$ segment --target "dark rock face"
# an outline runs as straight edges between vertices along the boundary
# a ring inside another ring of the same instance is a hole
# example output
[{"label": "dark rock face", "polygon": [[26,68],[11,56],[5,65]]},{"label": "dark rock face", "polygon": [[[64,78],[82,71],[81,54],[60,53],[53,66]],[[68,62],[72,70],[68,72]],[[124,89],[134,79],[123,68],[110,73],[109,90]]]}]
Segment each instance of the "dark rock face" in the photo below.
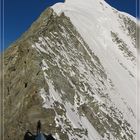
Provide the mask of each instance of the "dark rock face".
[{"label": "dark rock face", "polygon": [[[31,47],[31,45],[32,37],[37,35],[38,34],[36,30],[37,30],[41,27],[43,13],[42,15],[36,23],[34,23],[27,33],[26,33],[15,43],[5,52],[4,63],[5,67],[4,71],[5,83],[5,95],[4,93],[5,99],[5,121],[4,119],[5,125],[5,139],[18,139],[23,137],[24,132],[28,129],[36,131],[36,123],[38,119],[42,119],[43,125],[49,127],[50,121],[54,124],[54,111],[52,110],[47,110],[47,113],[46,111],[42,106],[42,99],[39,95],[38,97],[39,87],[43,87],[47,90],[48,90],[43,74],[43,73],[40,69],[41,58],[38,54],[38,52]],[[48,9],[45,16],[49,18],[52,14],[52,10]],[[49,119],[46,118],[51,118]],[[46,119],[47,121],[44,120]]]},{"label": "dark rock face", "polygon": [[136,30],[137,26],[135,22],[128,17],[122,14],[119,14],[119,18],[122,24],[121,25],[123,29],[127,34],[128,35],[132,38],[134,45],[135,46],[136,46],[135,42],[136,44],[136,33],[137,35]]},{"label": "dark rock face", "polygon": [[[114,86],[111,80],[108,76],[98,57],[93,53],[72,24],[69,18],[63,13],[59,16],[54,13],[52,9],[46,9],[39,18],[21,38],[13,44],[6,50],[4,58],[4,64],[5,68],[4,73],[5,83],[4,92],[5,118],[4,122],[5,130],[5,140],[18,140],[22,139],[26,130],[28,129],[35,133],[36,129],[36,122],[41,119],[42,125],[42,131],[48,133],[57,134],[61,140],[76,139],[82,140],[83,139],[88,140],[89,135],[91,135],[88,126],[89,124],[96,130],[101,137],[109,140],[113,137],[119,140],[134,140],[135,133],[131,126],[123,117],[122,112],[115,108],[109,96],[108,90],[109,91],[113,90]],[[97,96],[107,102],[105,104],[97,100]],[[117,37],[112,31],[112,35],[116,39]]]}]

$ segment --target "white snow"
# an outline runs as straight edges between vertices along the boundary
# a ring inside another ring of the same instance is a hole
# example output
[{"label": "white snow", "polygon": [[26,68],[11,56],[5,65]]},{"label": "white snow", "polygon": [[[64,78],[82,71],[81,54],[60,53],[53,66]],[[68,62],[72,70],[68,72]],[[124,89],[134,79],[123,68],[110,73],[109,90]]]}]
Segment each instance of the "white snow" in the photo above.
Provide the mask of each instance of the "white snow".
[{"label": "white snow", "polygon": [[98,133],[95,129],[91,124],[87,118],[82,116],[81,119],[81,120],[83,127],[87,129],[88,131],[88,140],[102,140],[100,139],[104,140],[103,139]]},{"label": "white snow", "polygon": [[66,115],[68,119],[69,119],[72,124],[73,127],[76,128],[81,128],[81,124],[82,125],[79,121],[79,119],[80,119],[76,108],[69,103],[66,103],[65,105],[66,111]]},{"label": "white snow", "polygon": [[42,63],[43,64],[42,69],[43,71],[48,69],[49,68],[47,64],[43,58]]},{"label": "white snow", "polygon": [[[137,52],[136,48],[134,48],[131,42],[130,37],[127,36],[120,27],[120,23],[118,21],[118,14],[114,12],[112,7],[108,5],[105,1],[101,0],[66,0],[64,4],[60,3],[57,4],[52,7],[57,14],[59,15],[63,12],[64,12],[66,16],[70,17],[71,20],[74,25],[83,38],[89,46],[92,51],[100,58],[101,63],[105,69],[113,83],[115,85],[114,94],[110,93],[110,96],[115,104],[124,114],[125,119],[136,129],[136,123],[135,118],[133,118],[127,107],[128,105],[132,110],[136,116],[136,66],[135,62],[131,61],[125,57],[114,42],[112,41],[111,32],[112,31],[118,34],[119,37],[127,44],[127,48],[132,51],[133,54],[136,58],[136,52]],[[135,22],[135,18],[127,14],[120,12],[122,14],[127,16]],[[135,77],[132,77],[127,70],[128,69]],[[124,99],[127,104],[127,106],[123,103],[122,98]],[[124,65],[126,69],[125,68],[121,66],[120,63]],[[104,7],[103,9],[102,5],[103,3]]]},{"label": "white snow", "polygon": [[44,88],[43,87],[40,91],[40,96],[42,97],[43,101],[43,107],[47,109],[50,108],[54,107],[53,106],[53,100],[49,97]]},{"label": "white snow", "polygon": [[59,95],[58,91],[56,91],[51,80],[49,79],[47,79],[47,75],[45,71],[46,70],[49,68],[47,64],[43,58],[42,63],[43,65],[42,66],[43,74],[44,72],[44,77],[46,81],[46,84],[48,84],[49,90],[49,91],[47,94],[46,91],[45,92],[44,88],[40,90],[40,94],[43,100],[43,107],[47,108],[51,108],[54,107],[54,101],[57,101],[61,103],[62,101],[60,94]]},{"label": "white snow", "polygon": [[55,136],[56,140],[61,140],[58,134],[59,133],[55,133]]},{"label": "white snow", "polygon": [[36,44],[31,46],[36,49],[36,50],[40,52],[47,53],[45,49],[41,47],[39,43],[34,43]]},{"label": "white snow", "polygon": [[69,103],[65,103],[66,111],[66,115],[69,120],[71,123],[74,129],[75,128],[82,128],[87,130],[88,132],[88,137],[85,137],[86,140],[101,140],[102,138],[91,124],[88,119],[84,116],[80,116],[78,112],[76,107]]},{"label": "white snow", "polygon": [[[135,18],[125,13],[119,12],[114,12],[114,9],[110,6],[103,0],[66,0],[65,3],[58,3],[52,7],[59,16],[63,11],[66,16],[70,17],[73,24],[84,40],[95,55],[100,59],[101,65],[92,57],[91,53],[84,44],[83,40],[79,37],[75,36],[83,46],[91,60],[98,68],[94,72],[95,76],[91,74],[91,66],[84,61],[76,57],[72,59],[73,55],[71,52],[67,52],[67,49],[63,43],[63,39],[61,44],[55,40],[53,41],[54,36],[58,32],[50,32],[52,38],[46,37],[39,37],[39,40],[31,46],[36,49],[40,54],[42,53],[50,54],[54,56],[53,61],[49,62],[42,58],[42,63],[41,67],[44,74],[44,77],[48,86],[48,92],[44,88],[40,89],[40,95],[43,100],[43,107],[48,108],[54,108],[55,101],[61,103],[65,108],[59,108],[66,110],[65,115],[61,116],[54,110],[56,115],[55,118],[56,127],[61,126],[61,131],[68,133],[69,139],[80,139],[76,134],[73,134],[74,129],[78,128],[81,129],[88,129],[88,137],[83,134],[81,140],[105,140],[108,138],[101,138],[101,137],[86,117],[87,116],[80,116],[77,108],[81,105],[89,102],[86,95],[93,98],[97,102],[99,106],[104,103],[109,107],[112,106],[119,109],[124,115],[118,117],[119,120],[122,117],[129,122],[132,126],[135,131],[136,129],[136,84],[137,86],[136,79],[136,65],[137,67],[136,60],[132,61],[129,57],[125,57],[124,52],[119,49],[116,43],[112,41],[111,32],[117,33],[118,37],[122,39],[126,43],[129,50],[136,57],[137,50],[134,47],[130,38],[120,27],[121,22],[118,22],[118,13],[122,14],[127,16],[135,22]],[[68,81],[75,91],[74,102],[74,106],[69,102],[67,102],[61,98],[63,94],[68,94],[61,91],[61,94],[55,89],[54,84],[47,74],[47,70],[49,70],[49,66],[51,66],[47,64],[57,65],[62,75],[67,78],[67,82]],[[72,66],[76,67],[79,73],[79,81],[83,84],[79,87],[80,93],[75,86],[68,76],[66,77],[65,73],[69,73],[70,77],[76,77],[76,71],[72,70]],[[61,35],[68,40],[70,38],[65,28],[60,25],[59,26],[62,30]],[[103,68],[107,75],[108,76],[104,79],[98,74],[99,70],[102,70]],[[107,99],[101,98],[101,96],[98,92],[98,88],[102,89],[102,94],[106,95],[108,94],[109,98]],[[68,127],[65,123],[66,119],[68,121],[70,126],[71,126],[72,130],[67,131]],[[105,108],[101,107],[99,108],[106,114],[110,115],[108,111]],[[68,63],[68,68],[64,69],[61,64],[65,65],[65,63]],[[53,51],[54,47],[61,54],[58,55]],[[73,42],[69,42],[73,50],[77,50],[73,46]],[[60,139],[57,133],[55,135],[58,140]],[[100,81],[104,80],[105,87]],[[110,81],[115,87],[111,87]],[[61,59],[62,55],[65,59]],[[110,137],[113,140],[113,136]],[[91,89],[88,88],[88,84],[89,86]],[[120,133],[123,135],[123,132]],[[116,121],[114,118],[114,122]],[[132,110],[133,112],[129,111]]]}]

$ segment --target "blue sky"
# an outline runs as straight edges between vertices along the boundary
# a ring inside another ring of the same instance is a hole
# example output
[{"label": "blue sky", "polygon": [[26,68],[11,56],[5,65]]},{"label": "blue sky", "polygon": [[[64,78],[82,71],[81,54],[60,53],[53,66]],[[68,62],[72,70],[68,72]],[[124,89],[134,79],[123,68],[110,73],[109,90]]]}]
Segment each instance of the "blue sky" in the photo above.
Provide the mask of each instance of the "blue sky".
[{"label": "blue sky", "polygon": [[[39,16],[43,10],[52,5],[58,2],[62,2],[65,0],[4,0],[4,5],[5,11],[4,20],[5,26],[4,30],[5,30],[4,40],[5,44],[4,47],[6,48],[13,42],[21,36],[30,26]],[[136,1],[134,0],[106,0],[108,3],[119,10],[127,12],[134,16],[136,16]]]},{"label": "blue sky", "polygon": [[[136,17],[137,13],[136,15],[136,4],[137,2],[138,4],[139,0],[104,0],[112,6],[121,11],[124,11]],[[137,3],[137,7],[138,9],[138,5]]]},{"label": "blue sky", "polygon": [[5,48],[9,46],[12,42],[19,38],[30,26],[39,16],[46,8],[58,2],[62,2],[65,0],[4,0],[4,6],[5,10],[4,14],[5,14],[4,18],[5,22],[5,37],[4,35],[5,41]]}]

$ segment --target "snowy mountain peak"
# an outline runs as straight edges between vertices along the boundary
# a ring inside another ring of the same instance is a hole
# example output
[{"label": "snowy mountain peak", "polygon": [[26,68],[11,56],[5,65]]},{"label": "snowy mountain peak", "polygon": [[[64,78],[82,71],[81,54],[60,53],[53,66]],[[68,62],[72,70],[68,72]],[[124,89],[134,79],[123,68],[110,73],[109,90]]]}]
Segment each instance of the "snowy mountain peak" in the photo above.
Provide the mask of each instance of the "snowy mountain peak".
[{"label": "snowy mountain peak", "polygon": [[[23,36],[5,52],[5,93],[5,123],[6,129],[5,140],[9,140],[13,136],[17,139],[21,138],[25,129],[35,130],[34,124],[38,120],[42,121],[43,131],[47,133],[51,133],[59,140],[70,140],[74,139],[83,140],[136,140],[136,56],[137,52],[136,39],[136,24],[133,18],[110,7],[105,1],[91,0],[66,0],[66,3],[59,3],[44,11],[39,18]],[[17,128],[19,133],[15,135]]]}]

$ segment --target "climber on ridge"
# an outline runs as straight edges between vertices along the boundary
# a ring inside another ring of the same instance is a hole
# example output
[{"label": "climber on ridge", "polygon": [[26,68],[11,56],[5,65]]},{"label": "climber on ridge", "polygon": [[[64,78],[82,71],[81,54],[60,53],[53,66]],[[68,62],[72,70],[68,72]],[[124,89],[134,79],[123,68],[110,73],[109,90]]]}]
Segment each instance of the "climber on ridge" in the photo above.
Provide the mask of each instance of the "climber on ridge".
[{"label": "climber on ridge", "polygon": [[37,123],[37,134],[39,134],[41,130],[41,123],[40,119]]}]

